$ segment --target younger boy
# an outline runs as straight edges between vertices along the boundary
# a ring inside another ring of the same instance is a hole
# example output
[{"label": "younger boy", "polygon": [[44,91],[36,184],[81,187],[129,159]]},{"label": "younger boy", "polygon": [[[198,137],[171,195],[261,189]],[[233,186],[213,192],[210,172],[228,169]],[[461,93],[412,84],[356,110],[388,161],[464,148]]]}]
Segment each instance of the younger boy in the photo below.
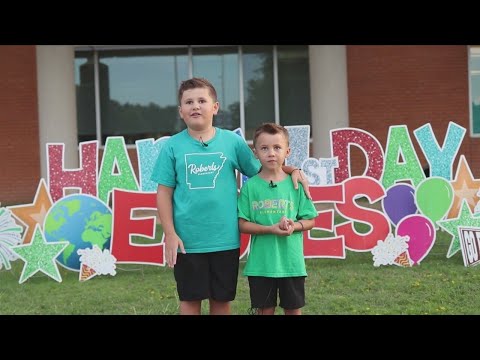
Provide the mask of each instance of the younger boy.
[{"label": "younger boy", "polygon": [[239,227],[241,232],[252,234],[249,257],[243,273],[248,277],[250,289],[251,306],[258,314],[273,315],[277,304],[277,292],[279,292],[280,305],[284,310],[285,315],[301,315],[301,309],[305,304],[305,291],[304,287],[306,272],[303,250],[303,231],[312,229],[317,212],[312,201],[307,198],[301,188],[295,190],[288,174],[283,171],[282,165],[290,153],[288,132],[283,126],[267,123],[257,129],[254,136],[254,152],[261,163],[261,171],[255,176],[249,179],[242,188],[238,204]]}]

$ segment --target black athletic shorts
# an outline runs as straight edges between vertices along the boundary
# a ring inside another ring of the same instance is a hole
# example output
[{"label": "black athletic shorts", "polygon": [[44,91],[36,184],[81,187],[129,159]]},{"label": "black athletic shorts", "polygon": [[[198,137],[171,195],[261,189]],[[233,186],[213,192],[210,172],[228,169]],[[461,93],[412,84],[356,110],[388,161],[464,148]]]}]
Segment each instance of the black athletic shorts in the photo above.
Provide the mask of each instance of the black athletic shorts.
[{"label": "black athletic shorts", "polygon": [[180,301],[195,301],[207,299],[212,299],[218,301],[226,302],[234,300],[236,293],[239,265],[240,249],[233,249],[224,251],[205,253],[188,253],[186,254],[178,253],[176,265],[174,267],[174,274],[177,285],[177,289]]},{"label": "black athletic shorts", "polygon": [[253,308],[268,308],[277,306],[277,292],[280,299],[280,307],[284,309],[291,310],[302,308],[305,304],[305,276],[295,277],[277,278],[254,276],[249,276],[248,278],[250,290],[251,306]]}]

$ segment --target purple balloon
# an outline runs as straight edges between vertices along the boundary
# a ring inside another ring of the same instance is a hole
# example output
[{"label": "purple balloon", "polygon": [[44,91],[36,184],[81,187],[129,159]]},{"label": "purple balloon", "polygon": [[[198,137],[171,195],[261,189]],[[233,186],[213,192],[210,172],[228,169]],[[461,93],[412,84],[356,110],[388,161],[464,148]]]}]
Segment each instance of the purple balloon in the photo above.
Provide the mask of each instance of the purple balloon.
[{"label": "purple balloon", "polygon": [[415,189],[411,185],[402,183],[391,186],[386,192],[386,196],[382,199],[382,206],[391,223],[396,226],[402,219],[409,215],[415,214],[417,211],[417,207],[415,203]]}]

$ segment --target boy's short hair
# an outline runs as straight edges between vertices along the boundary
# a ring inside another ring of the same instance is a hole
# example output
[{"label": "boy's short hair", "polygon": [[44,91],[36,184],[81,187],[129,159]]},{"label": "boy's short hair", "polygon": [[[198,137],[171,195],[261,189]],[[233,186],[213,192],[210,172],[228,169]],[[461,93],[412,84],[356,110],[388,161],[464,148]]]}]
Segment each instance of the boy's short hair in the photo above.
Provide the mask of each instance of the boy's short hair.
[{"label": "boy's short hair", "polygon": [[180,105],[181,101],[184,91],[189,90],[197,88],[207,88],[214,102],[217,102],[217,95],[216,91],[214,87],[207,79],[203,78],[194,78],[196,77],[189,79],[181,82],[181,84],[178,91],[178,99]]},{"label": "boy's short hair", "polygon": [[288,132],[286,128],[280,125],[278,125],[274,123],[264,123],[256,129],[254,136],[253,142],[253,146],[255,147],[257,139],[262,133],[267,133],[273,135],[280,133],[284,136],[287,142],[288,145],[289,143],[289,136]]}]

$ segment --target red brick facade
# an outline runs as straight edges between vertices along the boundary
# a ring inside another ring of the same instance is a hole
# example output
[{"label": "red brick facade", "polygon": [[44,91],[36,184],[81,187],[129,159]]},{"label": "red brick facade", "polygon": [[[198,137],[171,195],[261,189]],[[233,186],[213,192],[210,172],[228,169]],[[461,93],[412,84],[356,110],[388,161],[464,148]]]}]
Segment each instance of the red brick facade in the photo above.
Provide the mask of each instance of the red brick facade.
[{"label": "red brick facade", "polygon": [[[475,176],[480,178],[480,153],[474,151],[474,147],[480,145],[480,139],[470,138],[468,83],[468,46],[347,46],[347,65],[350,127],[362,128],[377,137],[385,150],[388,126],[407,124],[413,144],[423,166],[427,163],[412,131],[429,122],[441,146],[450,120],[468,129],[458,154],[464,154]],[[352,147],[352,175],[360,175],[365,167],[364,155],[356,147]],[[454,164],[454,175],[459,156]]]},{"label": "red brick facade", "polygon": [[37,95],[36,46],[0,46],[0,166],[0,201],[2,206],[32,202],[40,177],[39,129]]},{"label": "red brick facade", "polygon": [[[373,134],[385,146],[389,125],[407,124],[413,143],[423,165],[427,163],[412,132],[429,121],[441,145],[450,120],[468,129],[459,153],[465,155],[474,175],[480,178],[480,152],[474,151],[474,146],[480,145],[480,139],[470,138],[468,91],[468,48],[463,46],[347,46],[347,67],[350,126],[363,129]],[[0,176],[0,200],[2,206],[32,202],[40,176],[39,133],[35,46],[0,46],[0,133],[2,137],[0,143],[0,162],[2,172]],[[359,175],[365,167],[364,155],[352,146],[352,175]],[[128,151],[138,176],[136,154],[134,150]]]}]

